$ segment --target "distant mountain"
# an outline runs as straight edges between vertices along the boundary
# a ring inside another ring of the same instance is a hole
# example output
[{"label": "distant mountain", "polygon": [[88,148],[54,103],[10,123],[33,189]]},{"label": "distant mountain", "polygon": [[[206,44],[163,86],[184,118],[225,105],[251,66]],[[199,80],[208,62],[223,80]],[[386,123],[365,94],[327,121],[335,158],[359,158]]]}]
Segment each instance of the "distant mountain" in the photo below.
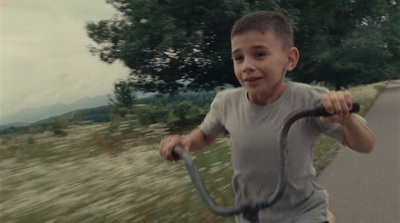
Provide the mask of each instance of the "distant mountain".
[{"label": "distant mountain", "polygon": [[[102,96],[82,99],[74,103],[66,105],[64,104],[59,104],[37,108],[27,109],[8,117],[2,119],[0,126],[0,135],[27,133],[30,125],[37,125],[46,129],[50,123],[57,119],[62,119],[71,123],[90,122],[109,122],[110,118],[111,106],[108,105],[109,99],[107,94]],[[177,104],[183,101],[189,101],[195,105],[202,107],[210,104],[215,95],[216,91],[212,91],[210,92],[186,92],[178,95],[170,96],[165,96],[165,103],[171,105]],[[160,103],[160,98],[153,93],[142,94],[137,94],[137,99],[136,104],[156,105]]]},{"label": "distant mountain", "polygon": [[[32,124],[40,124],[49,123],[55,119],[64,119],[68,120],[73,119],[76,114],[80,113],[78,116],[84,120],[88,118],[83,116],[91,116],[91,118],[104,120],[104,115],[108,112],[109,108],[107,108],[109,103],[109,95],[100,95],[102,96],[90,97],[92,98],[87,97],[70,104],[58,104],[35,108],[26,109],[12,115],[0,118],[0,130],[6,129],[12,127],[21,127],[28,126]],[[190,101],[194,104],[201,107],[208,103],[210,103],[216,92],[187,92],[182,94],[173,96],[166,96],[166,104],[174,104],[183,101]],[[156,93],[150,93],[136,92],[137,102],[139,104],[155,104],[159,103],[159,99],[155,97]],[[87,111],[81,111],[86,109],[90,109]],[[94,111],[94,115],[90,113]]]},{"label": "distant mountain", "polygon": [[81,109],[97,107],[107,105],[109,100],[107,95],[100,95],[102,96],[91,97],[91,98],[87,97],[70,104],[61,104],[61,103],[53,105],[35,108],[31,108],[23,110],[15,114],[1,118],[0,125],[6,125],[17,126],[11,123],[19,124],[17,125],[21,127],[21,123],[25,123],[26,125],[48,118],[61,115],[72,111]]},{"label": "distant mountain", "polygon": [[[109,95],[102,95],[94,97],[87,97],[70,104],[62,104],[60,103],[48,106],[33,108],[25,109],[15,114],[0,118],[0,129],[4,129],[4,126],[9,127],[15,127],[26,126],[33,123],[43,120],[60,116],[65,114],[70,113],[69,115],[73,115],[72,111],[74,111],[89,108],[93,108],[108,105],[109,101]],[[155,93],[146,93],[138,91],[136,92],[136,96],[138,99],[155,95]]]},{"label": "distant mountain", "polygon": [[0,130],[6,129],[12,127],[17,127],[26,126],[30,124],[31,123],[19,122],[15,122],[13,123],[2,125],[0,125]]}]

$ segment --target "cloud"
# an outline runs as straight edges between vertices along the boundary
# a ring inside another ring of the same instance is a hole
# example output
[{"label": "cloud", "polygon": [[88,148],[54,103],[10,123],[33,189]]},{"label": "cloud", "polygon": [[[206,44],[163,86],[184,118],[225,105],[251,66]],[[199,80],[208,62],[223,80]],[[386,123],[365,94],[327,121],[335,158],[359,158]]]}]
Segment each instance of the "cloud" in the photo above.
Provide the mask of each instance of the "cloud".
[{"label": "cloud", "polygon": [[70,103],[81,98],[107,94],[112,92],[114,82],[119,79],[125,79],[130,71],[119,63],[109,65],[102,62],[96,57],[89,53],[87,46],[94,43],[88,38],[84,26],[89,21],[97,21],[110,18],[117,12],[103,0],[70,0],[66,1],[40,0],[31,1],[27,0],[1,0],[1,55],[0,62],[1,88],[0,92],[1,116],[5,116],[26,108],[43,106],[58,103]]}]

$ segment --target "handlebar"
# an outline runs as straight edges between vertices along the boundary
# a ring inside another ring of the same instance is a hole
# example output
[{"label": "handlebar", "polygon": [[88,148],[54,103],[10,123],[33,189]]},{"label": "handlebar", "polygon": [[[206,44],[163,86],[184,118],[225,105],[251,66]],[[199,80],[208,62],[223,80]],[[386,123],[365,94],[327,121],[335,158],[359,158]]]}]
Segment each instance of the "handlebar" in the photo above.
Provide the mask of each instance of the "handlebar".
[{"label": "handlebar", "polygon": [[[176,146],[172,152],[172,155],[175,160],[182,158],[185,162],[188,171],[193,183],[198,191],[203,201],[209,209],[217,215],[226,216],[230,216],[242,213],[245,218],[251,222],[256,222],[259,210],[266,208],[274,204],[283,196],[287,183],[286,157],[288,152],[287,147],[287,136],[290,128],[293,123],[302,118],[308,117],[329,116],[330,115],[321,104],[320,104],[313,108],[302,109],[292,113],[287,116],[281,129],[281,132],[279,136],[279,163],[281,167],[279,174],[279,179],[275,190],[271,197],[267,201],[256,203],[252,203],[239,207],[230,206],[226,207],[219,206],[211,197],[208,192],[195,165],[188,152],[186,152],[182,146]],[[360,109],[360,103],[354,102],[352,106],[351,113],[357,113]]]}]

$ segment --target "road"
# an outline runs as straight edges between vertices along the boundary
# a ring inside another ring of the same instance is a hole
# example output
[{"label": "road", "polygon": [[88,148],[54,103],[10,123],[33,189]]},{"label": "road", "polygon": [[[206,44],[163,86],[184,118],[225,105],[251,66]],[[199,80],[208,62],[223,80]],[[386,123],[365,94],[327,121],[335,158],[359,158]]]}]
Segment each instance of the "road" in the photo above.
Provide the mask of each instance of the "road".
[{"label": "road", "polygon": [[336,217],[336,223],[400,223],[400,85],[393,84],[389,84],[386,89],[379,97],[371,109],[365,117],[374,133],[377,141],[371,154],[363,154],[357,153],[347,148],[343,148],[333,162],[322,172],[318,178],[318,183],[328,190],[330,202],[330,209]]}]

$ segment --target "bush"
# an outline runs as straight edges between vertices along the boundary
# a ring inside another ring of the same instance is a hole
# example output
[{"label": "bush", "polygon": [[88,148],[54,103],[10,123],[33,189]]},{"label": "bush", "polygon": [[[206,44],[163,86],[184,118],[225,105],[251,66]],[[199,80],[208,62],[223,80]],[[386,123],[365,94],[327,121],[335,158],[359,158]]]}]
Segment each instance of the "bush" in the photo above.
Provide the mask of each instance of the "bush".
[{"label": "bush", "polygon": [[193,107],[195,107],[192,103],[188,101],[183,101],[185,102],[181,102],[174,106],[173,111],[173,115],[177,118],[181,120],[185,120],[187,115],[189,115],[192,110],[192,112],[196,109]]},{"label": "bush", "polygon": [[170,120],[168,124],[170,129],[173,131],[177,131],[188,130],[194,128],[200,124],[204,118],[204,117],[207,113],[208,109],[208,105],[206,109],[201,109],[201,108],[197,106],[192,104],[191,102],[186,101],[178,104],[173,107],[173,112],[174,117]]},{"label": "bush", "polygon": [[35,143],[35,139],[31,136],[27,139],[27,143],[30,145],[34,144]]},{"label": "bush", "polygon": [[136,114],[140,124],[143,126],[146,126],[150,124],[161,123],[167,123],[169,118],[169,112],[168,108],[165,108],[157,106],[142,106],[137,109],[137,114]]},{"label": "bush", "polygon": [[43,132],[43,128],[41,126],[37,125],[32,125],[28,128],[30,129],[28,130],[30,134],[36,134],[41,133]]},{"label": "bush", "polygon": [[[194,127],[200,124],[208,110],[208,106],[203,109],[195,105],[191,102],[187,101],[184,101],[174,105],[166,105],[162,103],[158,105],[151,105],[139,106],[135,107],[135,116],[141,126],[147,126],[151,124],[161,123],[165,123],[172,130],[178,130],[189,129]],[[113,117],[112,121],[116,121],[117,117]]]},{"label": "bush", "polygon": [[55,135],[60,136],[66,136],[68,132],[64,131],[68,126],[68,121],[60,119],[56,119],[51,123],[49,127],[49,131],[52,131]]}]

